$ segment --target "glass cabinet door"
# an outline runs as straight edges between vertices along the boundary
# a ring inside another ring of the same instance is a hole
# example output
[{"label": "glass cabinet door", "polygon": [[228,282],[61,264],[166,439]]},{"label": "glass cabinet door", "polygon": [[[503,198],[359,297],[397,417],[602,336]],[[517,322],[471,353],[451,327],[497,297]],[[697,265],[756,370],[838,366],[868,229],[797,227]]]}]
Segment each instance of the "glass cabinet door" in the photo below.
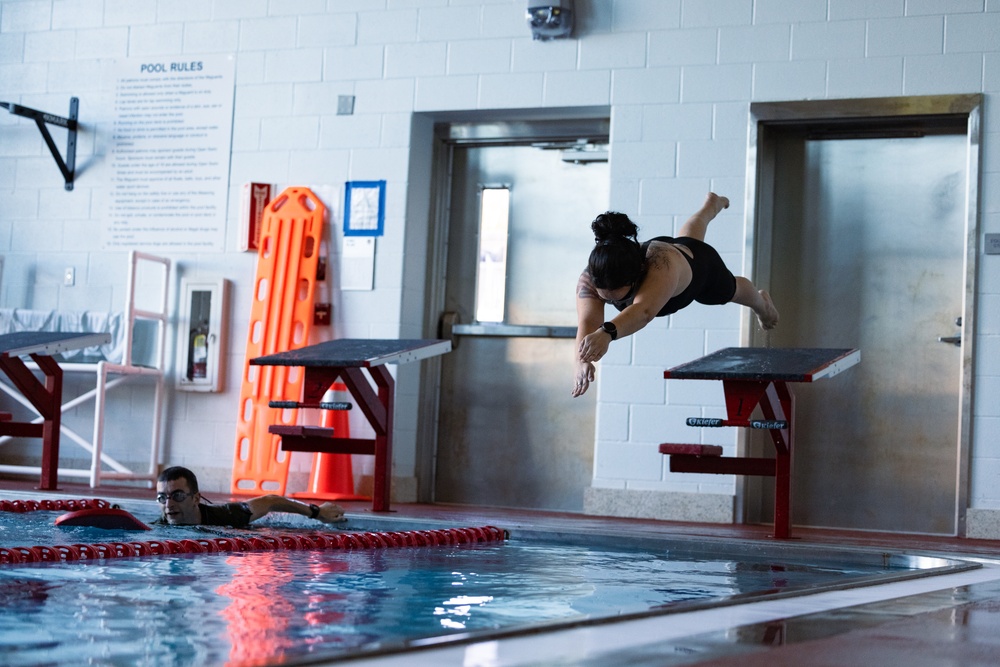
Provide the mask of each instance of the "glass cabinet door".
[{"label": "glass cabinet door", "polygon": [[181,305],[179,314],[177,384],[178,389],[192,391],[217,392],[222,390],[221,361],[225,358],[220,349],[226,339],[224,332],[225,322],[226,280],[194,281],[183,278],[181,288]]}]

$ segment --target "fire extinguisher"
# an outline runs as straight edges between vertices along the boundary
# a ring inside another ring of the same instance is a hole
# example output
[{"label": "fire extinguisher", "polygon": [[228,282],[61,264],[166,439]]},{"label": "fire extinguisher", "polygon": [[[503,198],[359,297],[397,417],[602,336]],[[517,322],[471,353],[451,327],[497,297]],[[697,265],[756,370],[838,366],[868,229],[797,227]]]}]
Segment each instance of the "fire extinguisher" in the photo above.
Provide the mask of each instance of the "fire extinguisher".
[{"label": "fire extinguisher", "polygon": [[203,322],[191,331],[189,354],[189,377],[192,379],[202,379],[207,377],[208,337],[208,331],[207,324]]}]

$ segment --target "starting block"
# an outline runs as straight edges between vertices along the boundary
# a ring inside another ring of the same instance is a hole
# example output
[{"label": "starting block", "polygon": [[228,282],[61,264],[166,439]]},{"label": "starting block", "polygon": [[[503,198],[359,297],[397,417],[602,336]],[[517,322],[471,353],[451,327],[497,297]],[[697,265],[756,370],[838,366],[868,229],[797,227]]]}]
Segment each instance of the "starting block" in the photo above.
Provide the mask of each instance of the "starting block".
[{"label": "starting block", "polygon": [[390,501],[395,380],[386,367],[388,363],[405,363],[433,357],[451,351],[451,342],[446,340],[337,339],[252,359],[248,362],[255,366],[304,369],[302,384],[303,403],[318,403],[336,381],[341,380],[359,406],[375,434],[375,438],[355,439],[335,433],[333,428],[282,424],[269,426],[269,435],[279,438],[283,451],[307,451],[338,454],[374,454],[373,512],[390,511]]},{"label": "starting block", "polygon": [[[686,420],[689,426],[742,426],[767,430],[775,449],[775,457],[726,457],[701,453],[715,451],[699,445],[660,445],[660,453],[671,454],[670,472],[774,476],[774,538],[784,539],[791,538],[791,483],[795,401],[788,382],[811,382],[836,375],[860,362],[860,352],[855,349],[767,348],[728,348],[664,371],[664,379],[722,380],[728,420],[693,418]],[[759,405],[765,420],[751,420],[750,415]]]}]

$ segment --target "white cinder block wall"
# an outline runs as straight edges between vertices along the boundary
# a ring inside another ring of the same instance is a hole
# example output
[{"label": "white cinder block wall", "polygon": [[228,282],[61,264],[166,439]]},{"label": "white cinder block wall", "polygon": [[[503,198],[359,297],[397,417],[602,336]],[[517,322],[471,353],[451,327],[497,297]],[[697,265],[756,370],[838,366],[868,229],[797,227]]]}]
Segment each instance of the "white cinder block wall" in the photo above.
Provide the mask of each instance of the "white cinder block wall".
[{"label": "white cinder block wall", "polygon": [[[254,260],[237,249],[238,188],[248,180],[312,186],[329,203],[334,219],[331,252],[336,266],[340,196],[345,179],[388,180],[387,235],[378,242],[375,291],[330,294],[335,307],[334,335],[360,337],[422,336],[423,303],[415,280],[423,274],[427,188],[424,174],[411,175],[413,114],[462,110],[600,106],[611,108],[611,207],[630,212],[645,229],[675,229],[710,189],[730,195],[734,205],[712,225],[709,237],[735,271],[742,269],[748,104],[763,101],[982,92],[986,95],[980,207],[981,232],[1000,233],[1000,0],[576,0],[580,14],[575,39],[544,43],[531,41],[520,0],[0,0],[0,99],[64,115],[70,95],[81,98],[80,171],[74,191],[64,192],[59,174],[32,123],[0,113],[0,251],[3,255],[2,307],[115,310],[122,300],[124,255],[101,252],[103,165],[109,114],[107,72],[114,59],[222,53],[236,57],[236,87],[226,252],[172,256],[183,275],[228,278],[234,283],[227,391],[214,396],[171,392],[165,461],[205,470],[207,489],[227,487]],[[738,308],[691,308],[683,318],[661,320],[611,350],[599,373],[593,502],[604,492],[634,492],[632,505],[654,515],[696,518],[702,512],[730,511],[736,482],[728,477],[667,474],[656,444],[675,436],[663,429],[698,410],[718,412],[722,391],[708,383],[665,384],[662,368],[740,341]],[[1000,387],[1000,258],[989,256],[980,261],[970,517],[1000,532]],[[398,408],[395,476],[402,480],[414,476],[417,382],[403,367]],[[690,492],[711,500],[704,504],[660,503],[662,492]],[[356,95],[355,115],[335,116],[337,95]],[[62,286],[63,267],[77,266],[77,285]],[[735,435],[709,432],[732,453]]]}]

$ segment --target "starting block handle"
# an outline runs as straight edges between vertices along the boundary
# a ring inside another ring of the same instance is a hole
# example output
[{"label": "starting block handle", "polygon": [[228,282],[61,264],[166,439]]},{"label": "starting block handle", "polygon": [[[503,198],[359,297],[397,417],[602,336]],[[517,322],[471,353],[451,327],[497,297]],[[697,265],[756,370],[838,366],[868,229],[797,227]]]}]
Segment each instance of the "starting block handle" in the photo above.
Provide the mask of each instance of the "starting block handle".
[{"label": "starting block handle", "polygon": [[788,426],[787,421],[783,420],[750,420],[749,427],[753,429],[768,430],[785,430]]},{"label": "starting block handle", "polygon": [[721,427],[726,425],[725,420],[718,418],[705,418],[694,417],[686,419],[686,425],[694,427]]},{"label": "starting block handle", "polygon": [[760,420],[734,421],[718,418],[705,418],[693,417],[686,420],[686,425],[696,427],[741,427],[762,430],[783,430],[787,428],[787,421],[783,420]]},{"label": "starting block handle", "polygon": [[310,403],[294,401],[282,401],[269,401],[268,407],[282,409],[311,409],[334,410],[351,410],[353,406],[351,402],[328,402]]}]

